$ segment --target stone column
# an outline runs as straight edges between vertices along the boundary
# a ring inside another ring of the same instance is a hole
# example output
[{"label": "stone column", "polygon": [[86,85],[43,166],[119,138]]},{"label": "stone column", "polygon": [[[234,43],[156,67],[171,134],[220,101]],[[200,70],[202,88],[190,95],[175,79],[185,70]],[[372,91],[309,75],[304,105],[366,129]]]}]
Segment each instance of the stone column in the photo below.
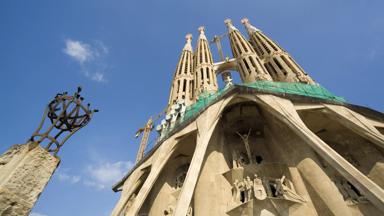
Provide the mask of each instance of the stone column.
[{"label": "stone column", "polygon": [[342,196],[331,180],[319,165],[317,158],[312,149],[288,128],[283,125],[282,123],[275,120],[267,112],[265,116],[268,122],[268,128],[272,131],[268,131],[268,134],[271,140],[271,144],[276,153],[275,157],[278,157],[290,166],[289,170],[292,178],[292,181],[298,193],[307,200],[307,202],[293,207],[290,209],[291,215],[350,215]]},{"label": "stone column", "polygon": [[277,126],[273,123],[272,118],[266,117],[266,121],[271,122],[271,125],[265,128],[265,133],[269,140],[269,145],[271,154],[273,152],[272,156],[273,156],[275,161],[288,164],[289,173],[292,179],[292,182],[297,193],[304,198],[306,202],[301,204],[294,207],[295,209],[293,215],[318,215],[314,207],[313,202],[309,194],[303,179],[299,171],[296,166],[296,163],[292,159],[292,155],[290,155],[285,146],[283,147],[280,145],[286,141],[282,140],[277,140],[276,134],[280,134],[274,130],[273,126]]},{"label": "stone column", "polygon": [[0,215],[15,216],[27,216],[30,212],[61,160],[56,156],[50,154],[36,143],[32,142],[26,144],[13,146],[0,157]]},{"label": "stone column", "polygon": [[191,161],[179,198],[175,211],[175,216],[185,216],[188,211],[196,185],[202,166],[206,153],[209,142],[214,131],[220,118],[222,112],[226,105],[231,101],[234,96],[231,96],[212,105],[198,117],[195,124],[197,125],[197,133],[196,148]]},{"label": "stone column", "polygon": [[143,185],[137,195],[132,205],[128,210],[126,215],[136,215],[139,213],[140,209],[144,203],[149,193],[169,159],[176,148],[176,146],[179,142],[179,138],[196,130],[196,126],[194,124],[190,124],[190,125],[171,137],[164,141],[161,145],[157,151],[158,152],[154,159],[154,161],[151,167],[151,170]]},{"label": "stone column", "polygon": [[134,191],[137,189],[137,184],[138,186],[141,182],[139,180],[144,171],[141,170],[135,170],[125,182],[123,188],[122,193],[121,191],[121,196],[119,200],[115,206],[111,214],[111,216],[117,216],[121,215],[121,214],[129,200],[129,199]]}]

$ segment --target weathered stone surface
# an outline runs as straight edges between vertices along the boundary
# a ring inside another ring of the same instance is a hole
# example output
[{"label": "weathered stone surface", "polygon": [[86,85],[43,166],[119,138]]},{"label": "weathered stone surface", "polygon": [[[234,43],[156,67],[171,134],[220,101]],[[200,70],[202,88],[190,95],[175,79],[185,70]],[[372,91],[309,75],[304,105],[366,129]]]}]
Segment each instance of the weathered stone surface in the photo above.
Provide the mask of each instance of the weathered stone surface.
[{"label": "weathered stone surface", "polygon": [[[4,163],[0,170],[2,178],[0,184],[0,200],[2,207],[0,210],[0,215],[27,215],[37,200],[39,196],[51,177],[60,162],[59,158],[52,156],[45,150],[39,146],[33,143],[29,143],[27,144],[13,147],[2,156],[3,161],[9,161]],[[11,154],[13,158],[9,158]]]},{"label": "weathered stone surface", "polygon": [[0,187],[0,215],[3,216],[11,216],[28,215],[33,206],[32,204],[18,197],[8,190]]},{"label": "weathered stone surface", "polygon": [[[229,103],[225,103],[229,98],[216,102],[223,104],[218,107],[211,106],[199,115],[197,119],[181,130],[178,135],[169,137],[145,161],[132,171],[125,182],[120,200],[113,211],[113,216],[138,215],[173,215],[182,216],[191,214],[216,216],[227,215],[288,215],[292,216],[311,215],[381,215],[384,203],[382,198],[383,190],[377,182],[384,177],[378,166],[382,163],[383,152],[372,141],[368,142],[359,136],[361,142],[355,138],[363,131],[350,130],[335,120],[331,121],[323,111],[325,106],[297,111],[293,101],[270,95],[243,94],[234,96]],[[180,168],[185,164],[189,164],[183,183],[179,185]],[[265,191],[266,195],[261,198],[256,195],[252,196],[252,191]],[[246,143],[238,135],[250,133],[249,138]],[[249,184],[248,180],[258,177],[258,183]],[[344,181],[343,188],[339,188],[338,179]],[[193,133],[185,132],[189,127],[194,127]],[[239,185],[239,178],[243,183],[246,178],[248,184]],[[357,154],[342,154],[352,150]],[[316,105],[308,102],[305,107]],[[356,195],[350,199],[351,193]],[[146,171],[150,175],[143,175]]]}]

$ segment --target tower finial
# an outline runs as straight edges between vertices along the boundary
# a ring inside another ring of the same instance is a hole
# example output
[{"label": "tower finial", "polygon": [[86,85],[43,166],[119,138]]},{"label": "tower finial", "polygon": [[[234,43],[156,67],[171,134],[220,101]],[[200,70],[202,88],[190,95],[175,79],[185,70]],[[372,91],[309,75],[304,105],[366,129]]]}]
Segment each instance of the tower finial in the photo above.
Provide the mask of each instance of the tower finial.
[{"label": "tower finial", "polygon": [[205,27],[204,26],[200,26],[198,29],[199,33],[200,31],[199,39],[203,39],[207,40],[206,36],[205,35]]},{"label": "tower finial", "polygon": [[185,37],[186,39],[186,43],[184,47],[184,50],[192,51],[192,43],[191,45],[192,39],[192,34],[188,33]]},{"label": "tower finial", "polygon": [[237,30],[237,28],[232,24],[232,20],[228,18],[224,20],[224,22],[227,26],[228,30],[231,30],[229,31],[233,30]]},{"label": "tower finial", "polygon": [[185,37],[187,41],[187,42],[192,40],[192,34],[190,33],[188,33]]},{"label": "tower finial", "polygon": [[241,22],[246,28],[249,33],[260,31],[262,31],[250,24],[252,23],[250,23],[248,18],[244,18],[240,20],[242,21]]}]

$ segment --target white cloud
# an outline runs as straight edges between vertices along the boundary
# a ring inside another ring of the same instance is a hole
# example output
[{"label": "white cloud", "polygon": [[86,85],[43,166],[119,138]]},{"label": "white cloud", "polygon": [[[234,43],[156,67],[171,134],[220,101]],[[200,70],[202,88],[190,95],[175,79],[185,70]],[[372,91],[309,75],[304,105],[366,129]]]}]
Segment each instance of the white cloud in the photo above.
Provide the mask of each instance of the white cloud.
[{"label": "white cloud", "polygon": [[65,53],[71,57],[75,60],[82,64],[83,63],[86,61],[91,60],[93,57],[93,53],[92,53],[90,45],[77,41],[71,39],[67,39],[66,41],[65,39],[66,47],[63,51]]},{"label": "white cloud", "polygon": [[129,161],[122,161],[114,162],[104,161],[103,163],[99,162],[95,165],[89,165],[85,167],[80,175],[75,175],[71,173],[69,169],[60,169],[57,173],[57,178],[62,182],[69,184],[80,184],[100,190],[108,188],[108,190],[112,186],[124,176],[134,164]]},{"label": "white cloud", "polygon": [[102,164],[96,165],[97,166],[93,165],[87,167],[87,172],[89,176],[89,179],[84,181],[83,183],[87,186],[95,187],[95,188],[99,189],[103,189],[109,187],[110,187],[123,177],[126,172],[133,166],[133,163],[129,161],[119,161],[114,163],[106,162]]},{"label": "white cloud", "polygon": [[81,73],[86,77],[93,81],[100,82],[107,82],[105,75],[109,67],[105,62],[105,58],[109,52],[109,48],[100,41],[93,41],[92,45],[87,43],[82,42],[77,40],[69,39],[65,39],[65,47],[63,50],[63,52],[74,60],[79,64]]},{"label": "white cloud", "polygon": [[72,184],[76,184],[77,183],[81,180],[81,177],[79,176],[74,175],[70,175],[66,173],[60,173],[59,171],[58,176],[59,180],[61,181],[68,182]]},{"label": "white cloud", "polygon": [[28,216],[47,216],[47,215],[35,212],[33,212]]}]

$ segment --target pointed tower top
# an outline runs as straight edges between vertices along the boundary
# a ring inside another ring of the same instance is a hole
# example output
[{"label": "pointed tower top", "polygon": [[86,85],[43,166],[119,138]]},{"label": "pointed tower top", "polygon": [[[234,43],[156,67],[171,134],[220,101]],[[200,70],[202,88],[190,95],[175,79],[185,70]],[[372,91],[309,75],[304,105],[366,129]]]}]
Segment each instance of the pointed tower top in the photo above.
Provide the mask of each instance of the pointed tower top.
[{"label": "pointed tower top", "polygon": [[241,22],[246,28],[249,33],[260,31],[259,29],[251,25],[251,24],[248,19],[249,18],[243,18],[241,21]]},{"label": "pointed tower top", "polygon": [[205,35],[205,27],[204,26],[200,26],[198,29],[199,33],[200,31],[199,39],[203,39],[207,40],[206,36]]},{"label": "pointed tower top", "polygon": [[186,39],[186,43],[183,50],[187,50],[192,52],[192,47],[191,43],[192,39],[192,34],[188,33],[185,37]]},{"label": "pointed tower top", "polygon": [[224,22],[227,26],[228,30],[230,31],[239,30],[232,24],[232,20],[228,18],[229,19],[225,19]]}]

